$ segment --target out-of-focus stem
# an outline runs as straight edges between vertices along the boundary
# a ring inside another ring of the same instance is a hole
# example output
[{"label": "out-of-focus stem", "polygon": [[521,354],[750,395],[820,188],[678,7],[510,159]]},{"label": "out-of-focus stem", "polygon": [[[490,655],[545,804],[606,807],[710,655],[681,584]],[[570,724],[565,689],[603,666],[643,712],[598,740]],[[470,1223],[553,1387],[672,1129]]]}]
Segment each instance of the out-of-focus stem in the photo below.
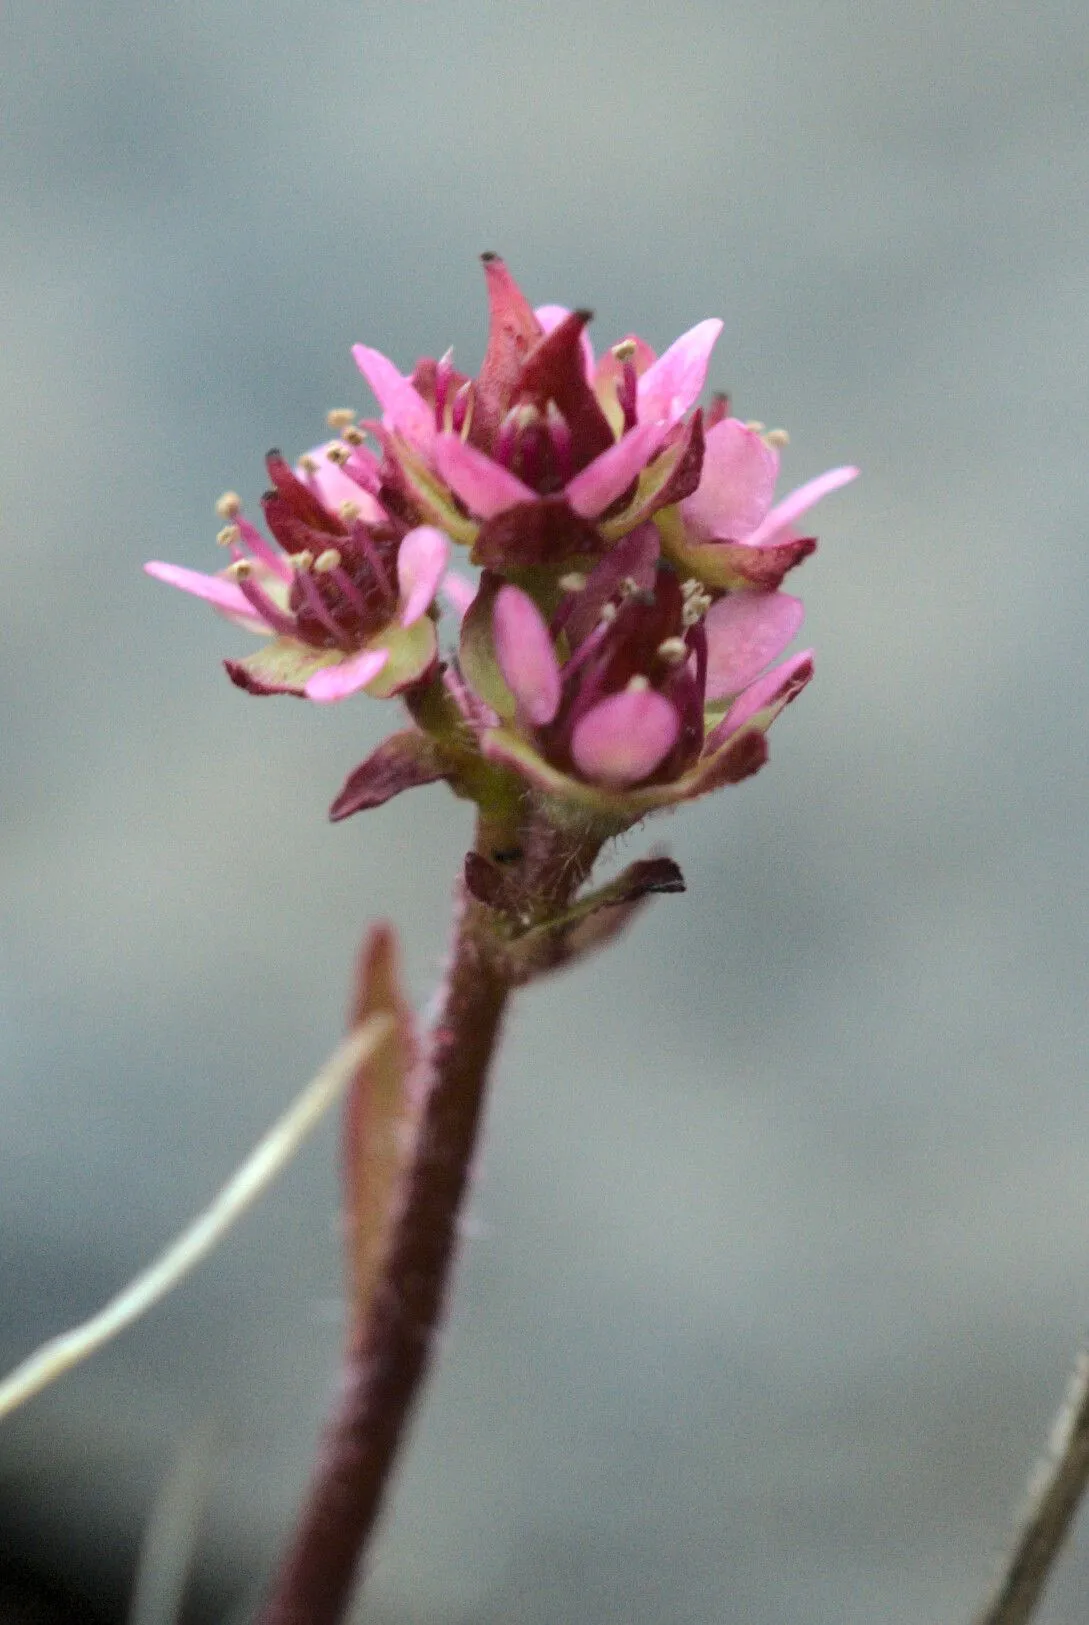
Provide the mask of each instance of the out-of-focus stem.
[{"label": "out-of-focus stem", "polygon": [[[458,1234],[458,1220],[473,1159],[489,1070],[511,988],[497,913],[462,892],[458,925],[439,1016],[431,1033],[419,1129],[386,1262],[371,1299],[366,1321],[348,1341],[338,1398],[323,1436],[308,1495],[293,1541],[259,1625],[333,1625],[342,1619],[389,1481],[415,1399],[430,1362],[436,1330],[441,1323]],[[575,852],[555,846],[548,831],[479,828],[476,849],[490,856],[500,850],[521,875],[526,895],[544,915],[567,902],[584,879],[600,841]]]},{"label": "out-of-focus stem", "polygon": [[1047,1454],[1037,1469],[1029,1489],[1027,1505],[1001,1577],[986,1605],[976,1617],[975,1625],[1021,1625],[1029,1619],[1042,1593],[1089,1481],[1089,1350],[1081,1351],[1062,1406],[1054,1424]]}]

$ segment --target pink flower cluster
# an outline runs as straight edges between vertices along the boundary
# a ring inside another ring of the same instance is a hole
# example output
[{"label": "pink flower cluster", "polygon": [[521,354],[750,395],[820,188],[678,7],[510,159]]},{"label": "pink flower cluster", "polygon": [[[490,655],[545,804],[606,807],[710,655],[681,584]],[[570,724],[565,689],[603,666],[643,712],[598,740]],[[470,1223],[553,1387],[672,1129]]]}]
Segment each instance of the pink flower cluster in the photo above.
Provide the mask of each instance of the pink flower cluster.
[{"label": "pink flower cluster", "polygon": [[[201,598],[249,629],[272,635],[260,651],[226,666],[233,681],[254,693],[288,692],[327,702],[363,689],[377,697],[404,696],[414,721],[352,774],[333,807],[334,818],[377,804],[411,785],[443,778],[482,804],[511,780],[592,810],[618,827],[651,810],[742,778],[765,760],[765,729],[812,675],[808,651],[773,666],[801,627],[802,605],[780,589],[783,577],[817,545],[797,523],[822,496],[855,478],[855,468],[835,468],[775,504],[781,437],[731,417],[722,396],[704,413],[697,404],[721,322],[701,321],[660,356],[632,335],[595,358],[587,333],[589,312],[530,306],[502,261],[485,256],[491,331],[477,377],[459,373],[450,357],[420,360],[409,377],[375,349],[356,345],[355,357],[380,406],[378,420],[332,414],[338,437],[291,468],[273,452],[263,509],[272,542],[247,520],[233,494],[220,503],[230,564],[216,576],[154,562],[148,572]],[[463,616],[456,655],[441,661],[437,631],[442,600]],[[448,571],[454,546],[482,570],[477,584]]]}]

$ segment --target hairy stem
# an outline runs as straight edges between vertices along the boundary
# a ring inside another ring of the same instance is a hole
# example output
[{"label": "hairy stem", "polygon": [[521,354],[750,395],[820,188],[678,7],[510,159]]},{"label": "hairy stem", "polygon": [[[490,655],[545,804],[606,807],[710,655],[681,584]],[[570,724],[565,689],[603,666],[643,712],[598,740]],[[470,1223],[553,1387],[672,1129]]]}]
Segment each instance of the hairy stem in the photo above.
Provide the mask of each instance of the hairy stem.
[{"label": "hairy stem", "polygon": [[[311,1484],[296,1532],[259,1625],[333,1625],[343,1618],[370,1537],[375,1526],[415,1400],[430,1363],[436,1331],[441,1322],[457,1243],[458,1220],[474,1155],[489,1072],[511,986],[500,921],[494,911],[464,894],[441,1010],[431,1034],[419,1130],[385,1267],[375,1288],[365,1323],[348,1339],[338,1397],[321,1442]],[[586,875],[601,842],[587,843],[573,853],[570,841],[557,846],[542,829],[493,829],[481,824],[476,849],[488,857],[500,849],[514,865],[528,903],[544,914],[567,903]]]},{"label": "hairy stem", "polygon": [[976,1618],[975,1625],[1021,1625],[1029,1619],[1042,1593],[1089,1481],[1089,1349],[1080,1354],[1062,1406],[1056,1418],[1047,1454],[1038,1466],[1029,1489],[1026,1507],[1006,1564],[991,1597]]}]

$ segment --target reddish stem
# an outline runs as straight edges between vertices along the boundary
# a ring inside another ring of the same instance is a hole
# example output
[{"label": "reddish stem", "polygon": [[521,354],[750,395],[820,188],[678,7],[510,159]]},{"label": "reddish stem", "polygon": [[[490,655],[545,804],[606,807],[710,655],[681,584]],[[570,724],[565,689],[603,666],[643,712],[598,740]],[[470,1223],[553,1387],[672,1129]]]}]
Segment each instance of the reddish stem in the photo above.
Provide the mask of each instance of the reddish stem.
[{"label": "reddish stem", "polygon": [[430,1075],[417,1146],[386,1270],[376,1287],[366,1326],[348,1341],[338,1397],[321,1442],[309,1492],[293,1541],[259,1625],[333,1625],[344,1616],[365,1546],[377,1520],[402,1436],[431,1357],[435,1330],[441,1322],[457,1237],[457,1222],[475,1146],[489,1068],[509,992],[496,955],[488,952],[488,911],[470,900],[463,911],[440,1018],[431,1035]]}]

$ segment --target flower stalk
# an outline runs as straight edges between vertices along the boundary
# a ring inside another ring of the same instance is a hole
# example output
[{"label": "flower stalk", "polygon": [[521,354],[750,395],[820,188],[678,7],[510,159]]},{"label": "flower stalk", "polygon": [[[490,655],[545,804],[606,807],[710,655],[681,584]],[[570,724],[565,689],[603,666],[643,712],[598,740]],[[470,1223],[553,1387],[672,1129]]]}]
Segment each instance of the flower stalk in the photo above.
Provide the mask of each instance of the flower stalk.
[{"label": "flower stalk", "polygon": [[[416,1104],[398,1190],[392,1195],[389,1239],[376,1277],[351,1301],[339,1390],[321,1441],[311,1483],[293,1538],[259,1625],[333,1625],[345,1615],[444,1316],[462,1212],[474,1157],[490,1071],[510,994],[527,977],[512,940],[511,914],[480,901],[459,881],[455,936],[438,1014],[409,1094]],[[534,820],[521,824],[480,819],[473,856],[490,865],[498,856],[520,919],[534,918],[538,932],[563,919],[596,858],[600,839],[558,839],[552,826]],[[627,912],[644,895],[608,898],[603,906],[627,919]],[[349,1228],[349,1263],[359,1241]],[[347,1210],[353,1207],[349,1172]]]}]

